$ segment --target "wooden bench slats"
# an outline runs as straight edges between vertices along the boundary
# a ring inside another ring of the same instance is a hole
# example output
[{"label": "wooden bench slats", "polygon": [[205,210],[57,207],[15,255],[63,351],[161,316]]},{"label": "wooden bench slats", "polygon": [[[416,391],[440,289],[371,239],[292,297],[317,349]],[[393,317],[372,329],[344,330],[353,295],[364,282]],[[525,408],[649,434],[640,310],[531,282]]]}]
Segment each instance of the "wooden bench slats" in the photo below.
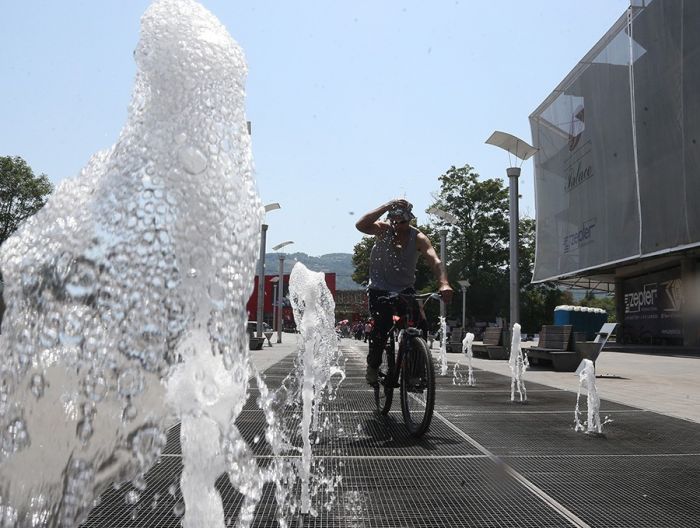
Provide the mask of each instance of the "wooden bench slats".
[{"label": "wooden bench slats", "polygon": [[553,368],[558,371],[565,371],[574,370],[578,364],[578,353],[574,350],[572,325],[543,325],[540,334],[540,339],[537,347],[532,347],[526,350],[529,357],[552,361]]},{"label": "wooden bench slats", "polygon": [[504,335],[503,328],[499,327],[485,327],[481,343],[475,343],[473,346],[474,355],[487,357],[490,359],[507,359],[508,355],[508,347],[503,343]]}]

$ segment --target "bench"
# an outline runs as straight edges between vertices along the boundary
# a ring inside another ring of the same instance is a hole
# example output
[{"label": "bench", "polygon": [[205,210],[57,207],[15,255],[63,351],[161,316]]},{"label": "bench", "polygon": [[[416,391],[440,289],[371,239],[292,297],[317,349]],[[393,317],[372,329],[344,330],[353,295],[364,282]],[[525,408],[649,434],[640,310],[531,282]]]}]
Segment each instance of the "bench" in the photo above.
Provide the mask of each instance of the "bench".
[{"label": "bench", "polygon": [[254,351],[257,350],[262,350],[265,340],[265,338],[259,338],[255,336],[249,336],[249,349]]},{"label": "bench", "polygon": [[448,340],[446,344],[446,352],[451,353],[462,353],[462,346],[463,332],[461,328],[454,328],[450,334]]},{"label": "bench", "polygon": [[531,363],[536,363],[540,360],[551,361],[553,367],[555,371],[559,371],[574,372],[578,366],[581,360],[579,352],[575,350],[573,327],[572,325],[543,325],[540,334],[538,346],[528,348],[526,351],[529,359],[536,359]]},{"label": "bench", "polygon": [[617,323],[604,323],[601,328],[596,334],[594,341],[590,342],[582,342],[576,341],[575,346],[577,351],[582,359],[590,359],[594,364],[610,336],[615,330]]},{"label": "bench", "polygon": [[481,357],[485,357],[489,359],[508,359],[509,355],[509,346],[507,334],[501,327],[485,327],[481,343],[473,343],[472,348],[474,356]]},{"label": "bench", "polygon": [[257,337],[256,334],[257,327],[257,323],[253,321],[249,321],[247,325],[247,331],[249,338],[249,350],[262,350],[265,341],[265,337]]}]

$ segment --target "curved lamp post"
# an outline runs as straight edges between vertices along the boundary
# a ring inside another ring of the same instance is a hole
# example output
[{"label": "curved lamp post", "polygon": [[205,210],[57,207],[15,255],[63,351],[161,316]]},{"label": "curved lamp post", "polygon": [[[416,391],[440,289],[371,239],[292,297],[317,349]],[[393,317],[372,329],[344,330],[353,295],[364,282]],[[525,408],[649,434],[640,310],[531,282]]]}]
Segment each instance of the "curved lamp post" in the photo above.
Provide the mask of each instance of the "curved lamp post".
[{"label": "curved lamp post", "polygon": [[[275,323],[277,330],[277,343],[282,343],[282,302],[284,291],[284,261],[285,257],[284,253],[279,253],[279,270],[277,294],[277,311]],[[294,243],[293,241],[286,241],[276,245],[271,248],[275,251],[278,251],[284,247]]]},{"label": "curved lamp post", "polygon": [[[257,308],[257,315],[256,313],[257,322],[256,333],[257,337],[262,337],[263,333],[264,290],[265,264],[266,231],[267,232],[268,225],[264,223],[261,226],[261,236],[260,253],[258,267],[258,285]],[[264,206],[264,213],[274,210],[282,208],[279,203],[273,202]]]},{"label": "curved lamp post", "polygon": [[518,179],[520,175],[522,163],[536,153],[538,149],[513,135],[503,132],[495,131],[485,142],[506,150],[509,154],[509,162],[511,154],[521,160],[520,166],[513,166],[512,161],[507,171],[509,182],[509,198],[510,236],[509,240],[510,256],[510,329],[515,323],[519,323],[519,289],[518,266],[518,225],[519,221],[518,202]]}]

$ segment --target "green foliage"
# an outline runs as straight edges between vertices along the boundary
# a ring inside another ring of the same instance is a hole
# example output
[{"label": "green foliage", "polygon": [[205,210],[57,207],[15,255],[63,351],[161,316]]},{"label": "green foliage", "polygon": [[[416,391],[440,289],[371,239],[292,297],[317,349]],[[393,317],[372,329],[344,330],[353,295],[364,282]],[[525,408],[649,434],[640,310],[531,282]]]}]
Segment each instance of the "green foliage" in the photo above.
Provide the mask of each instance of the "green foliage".
[{"label": "green foliage", "polygon": [[53,187],[45,173],[36,177],[29,165],[20,157],[0,156],[0,245],[19,227],[23,221],[37,212],[46,203],[46,196],[53,192]]},{"label": "green foliage", "polygon": [[616,322],[616,309],[614,296],[610,295],[602,297],[594,295],[592,291],[588,291],[584,299],[577,303],[571,303],[573,304],[577,304],[581,306],[591,307],[604,309],[607,313],[609,322]]},{"label": "green foliage", "polygon": [[567,297],[566,293],[551,285],[545,284],[531,285],[521,289],[521,326],[524,333],[532,334],[540,331],[542,324],[553,324],[554,312],[555,307],[562,304],[568,304],[566,299],[570,299],[570,295]]},{"label": "green foliage", "polygon": [[[467,291],[467,302],[466,315],[468,320],[493,321],[497,317],[509,317],[509,191],[504,182],[498,179],[480,180],[478,175],[470,165],[462,167],[452,167],[439,178],[441,187],[436,197],[435,206],[456,216],[459,220],[456,227],[437,220],[437,226],[448,230],[448,248],[447,263],[448,275],[456,292],[453,303],[448,309],[448,315],[456,319],[461,319],[461,293],[455,282],[460,279],[468,279],[471,285]],[[532,285],[535,250],[535,220],[531,218],[521,218],[519,224],[519,273],[521,292],[521,325],[526,333],[536,333],[543,324],[552,322],[554,307],[564,301],[564,294],[557,288],[550,285]]]},{"label": "green foliage", "polygon": [[[453,285],[460,279],[468,279],[471,284],[467,293],[467,319],[491,320],[508,315],[508,190],[500,180],[494,179],[480,180],[478,175],[470,165],[458,168],[453,166],[439,178],[441,187],[436,197],[435,206],[456,216],[460,221],[454,226],[438,220],[437,227],[447,230],[447,263],[448,277]],[[455,300],[448,309],[448,315],[461,319],[461,290],[456,286]]]},{"label": "green foliage", "polygon": [[357,283],[367,287],[369,280],[369,259],[371,250],[374,244],[374,236],[364,236],[359,243],[354,246],[352,260],[353,265],[355,270],[352,275],[352,280]]}]

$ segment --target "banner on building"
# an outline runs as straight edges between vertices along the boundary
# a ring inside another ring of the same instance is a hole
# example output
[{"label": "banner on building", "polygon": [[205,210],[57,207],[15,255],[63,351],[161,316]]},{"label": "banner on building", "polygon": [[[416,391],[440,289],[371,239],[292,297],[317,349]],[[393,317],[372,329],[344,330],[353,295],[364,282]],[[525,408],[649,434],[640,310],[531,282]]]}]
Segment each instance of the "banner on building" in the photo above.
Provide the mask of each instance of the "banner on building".
[{"label": "banner on building", "polygon": [[537,242],[534,281],[554,280],[635,258],[700,245],[700,209],[695,203],[700,195],[700,87],[700,33],[693,28],[700,16],[700,2],[679,2],[671,0],[655,0],[642,7],[633,7],[632,23],[625,14],[530,117],[534,145],[539,149],[534,159],[537,220]]},{"label": "banner on building", "polygon": [[623,325],[625,342],[640,343],[650,343],[654,340],[660,339],[665,340],[670,344],[682,343],[683,335],[683,291],[679,267],[646,275],[642,277],[625,280],[623,285],[624,299],[624,318]]}]

